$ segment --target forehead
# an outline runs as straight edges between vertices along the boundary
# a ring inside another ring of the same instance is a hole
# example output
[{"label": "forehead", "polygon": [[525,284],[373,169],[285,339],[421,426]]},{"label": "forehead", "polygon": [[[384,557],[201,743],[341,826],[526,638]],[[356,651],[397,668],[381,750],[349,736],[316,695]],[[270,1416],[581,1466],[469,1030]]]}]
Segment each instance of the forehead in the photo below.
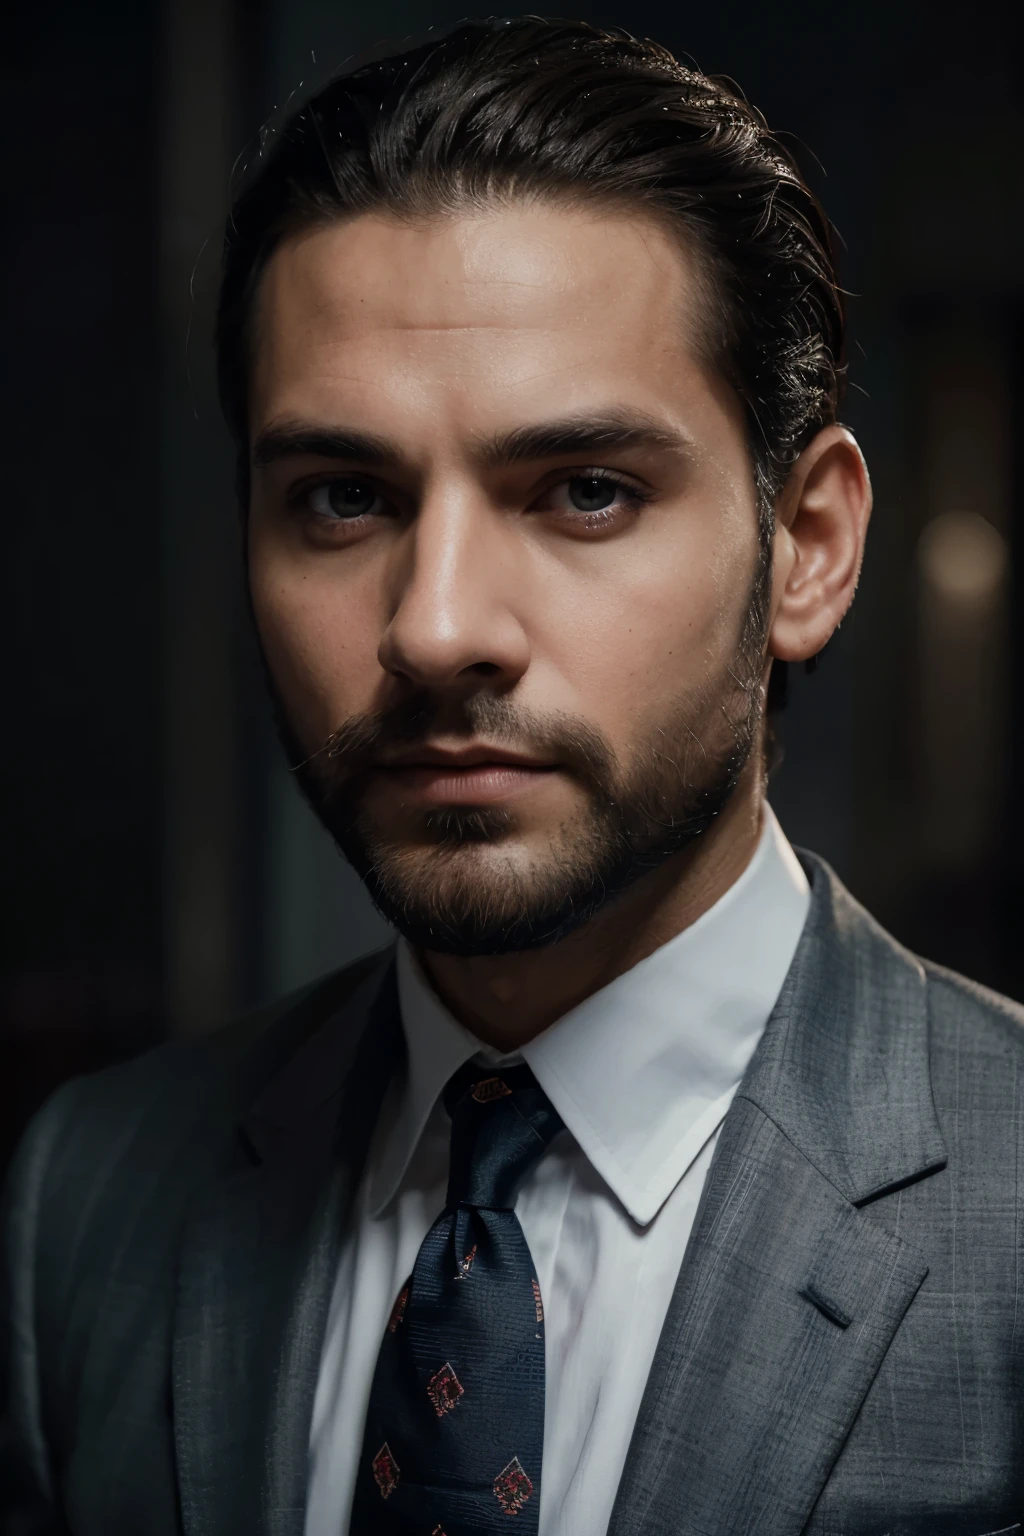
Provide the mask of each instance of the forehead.
[{"label": "forehead", "polygon": [[687,252],[655,219],[632,214],[540,204],[408,223],[380,213],[318,227],[286,240],[275,252],[263,277],[255,315],[251,426],[256,429],[279,417],[322,414],[325,408],[368,415],[383,407],[400,407],[411,423],[419,412],[481,426],[500,398],[503,415],[587,405],[610,390],[650,406],[701,373],[690,337],[701,331],[703,286]]}]

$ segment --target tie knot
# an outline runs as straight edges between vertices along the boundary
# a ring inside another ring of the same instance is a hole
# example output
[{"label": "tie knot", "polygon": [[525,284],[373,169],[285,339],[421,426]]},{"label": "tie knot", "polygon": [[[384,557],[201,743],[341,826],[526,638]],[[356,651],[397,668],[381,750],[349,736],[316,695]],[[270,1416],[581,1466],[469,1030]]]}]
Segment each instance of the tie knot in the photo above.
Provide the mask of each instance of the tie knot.
[{"label": "tie knot", "polygon": [[491,1209],[513,1209],[517,1189],[532,1163],[540,1156],[564,1124],[527,1065],[488,1070],[470,1062],[452,1077],[444,1092],[444,1104],[452,1120],[448,1208],[466,1205]]}]

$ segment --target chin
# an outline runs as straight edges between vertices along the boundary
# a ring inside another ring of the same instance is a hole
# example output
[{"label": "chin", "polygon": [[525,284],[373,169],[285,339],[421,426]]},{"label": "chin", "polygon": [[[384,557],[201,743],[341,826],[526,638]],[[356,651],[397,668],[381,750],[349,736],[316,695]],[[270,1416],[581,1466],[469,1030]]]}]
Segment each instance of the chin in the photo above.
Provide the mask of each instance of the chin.
[{"label": "chin", "polygon": [[375,905],[388,922],[416,947],[463,957],[493,956],[534,951],[559,943],[587,923],[649,867],[649,861],[609,856],[587,859],[587,848],[572,848],[547,837],[542,848],[531,850],[515,837],[499,843],[461,843],[457,848],[378,846],[362,859],[353,861]]},{"label": "chin", "polygon": [[507,837],[500,842],[468,839],[456,845],[376,846],[369,858],[355,864],[378,910],[411,944],[439,952],[468,956],[522,952],[555,943],[585,918],[573,882],[548,844],[545,857],[531,854],[517,838]]}]

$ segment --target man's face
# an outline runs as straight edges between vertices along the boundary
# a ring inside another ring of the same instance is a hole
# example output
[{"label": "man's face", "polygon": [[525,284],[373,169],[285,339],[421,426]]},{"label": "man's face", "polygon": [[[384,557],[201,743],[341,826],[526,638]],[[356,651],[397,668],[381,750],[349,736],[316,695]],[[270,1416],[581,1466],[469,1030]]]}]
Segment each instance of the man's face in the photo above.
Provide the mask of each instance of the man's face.
[{"label": "man's face", "polygon": [[248,569],[256,624],[289,741],[307,792],[389,918],[426,947],[474,954],[520,949],[564,935],[626,885],[697,837],[726,802],[758,733],[764,648],[763,577],[756,502],[741,410],[733,395],[698,358],[702,289],[686,256],[654,220],[590,210],[525,205],[412,226],[372,214],[286,240],[265,271],[255,318],[250,420],[253,460]]}]

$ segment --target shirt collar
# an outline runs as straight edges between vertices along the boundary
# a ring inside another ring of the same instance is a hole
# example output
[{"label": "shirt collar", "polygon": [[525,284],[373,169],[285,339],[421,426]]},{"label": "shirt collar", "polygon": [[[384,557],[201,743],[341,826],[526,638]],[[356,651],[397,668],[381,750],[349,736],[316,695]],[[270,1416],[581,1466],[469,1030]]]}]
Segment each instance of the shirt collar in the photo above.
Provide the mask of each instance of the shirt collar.
[{"label": "shirt collar", "polygon": [[[638,1225],[649,1224],[721,1121],[760,1038],[792,960],[809,907],[809,883],[771,809],[767,807],[761,837],[748,867],[713,907],[651,955],[576,1006],[523,1047],[521,1054],[592,1164]],[[398,993],[409,1063],[397,1110],[370,1183],[370,1209],[378,1215],[395,1195],[444,1085],[456,1070],[482,1049],[480,1042],[453,1017],[430,987],[410,945],[400,939],[397,954]]]}]

